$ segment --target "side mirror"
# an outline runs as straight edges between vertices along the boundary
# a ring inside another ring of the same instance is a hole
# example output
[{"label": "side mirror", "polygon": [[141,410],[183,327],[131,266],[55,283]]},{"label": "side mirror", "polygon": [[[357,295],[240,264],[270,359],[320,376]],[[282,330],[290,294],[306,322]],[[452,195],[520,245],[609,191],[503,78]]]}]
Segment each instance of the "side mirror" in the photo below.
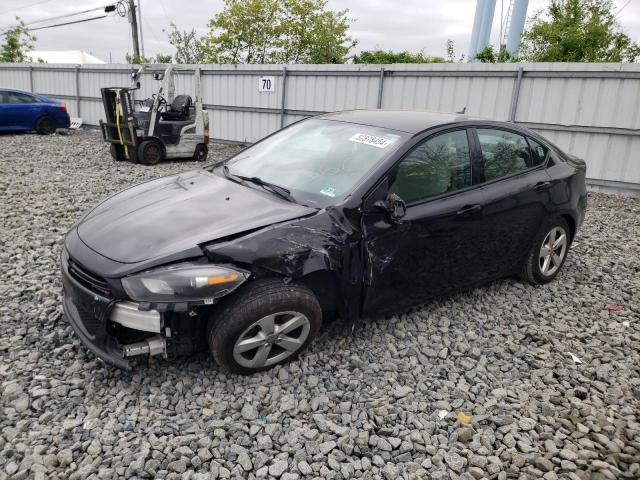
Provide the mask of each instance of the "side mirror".
[{"label": "side mirror", "polygon": [[404,201],[395,193],[390,193],[384,201],[380,200],[374,203],[374,206],[387,212],[392,223],[400,223],[402,218],[406,215],[406,205]]}]

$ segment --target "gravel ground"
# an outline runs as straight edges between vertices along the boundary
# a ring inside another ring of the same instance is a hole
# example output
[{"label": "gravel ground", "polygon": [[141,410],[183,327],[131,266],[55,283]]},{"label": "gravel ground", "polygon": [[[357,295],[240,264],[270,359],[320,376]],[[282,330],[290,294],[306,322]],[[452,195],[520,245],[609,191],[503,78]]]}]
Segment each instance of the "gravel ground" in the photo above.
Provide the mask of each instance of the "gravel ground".
[{"label": "gravel ground", "polygon": [[[133,183],[196,167],[195,163],[173,162],[152,167],[112,162],[105,144],[94,133],[66,136],[0,136],[0,321],[0,478],[266,478],[471,479],[542,478],[604,479],[640,478],[640,199],[591,194],[587,219],[559,279],[546,287],[532,287],[509,279],[399,315],[358,323],[354,328],[339,321],[327,325],[307,353],[294,363],[246,378],[222,373],[205,353],[170,363],[155,359],[128,373],[104,366],[80,344],[62,317],[58,257],[65,232],[82,212],[107,195]],[[215,146],[209,159],[221,159],[233,153],[237,147]]]}]

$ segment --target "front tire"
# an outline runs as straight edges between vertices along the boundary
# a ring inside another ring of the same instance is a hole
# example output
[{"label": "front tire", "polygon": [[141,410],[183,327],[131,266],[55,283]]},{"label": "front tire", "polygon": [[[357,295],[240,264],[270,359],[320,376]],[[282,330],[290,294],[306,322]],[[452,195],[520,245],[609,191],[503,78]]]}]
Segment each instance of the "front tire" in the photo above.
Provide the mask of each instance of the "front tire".
[{"label": "front tire", "polygon": [[50,117],[45,116],[39,119],[36,123],[35,129],[38,134],[43,135],[49,135],[54,134],[56,130],[55,123]]},{"label": "front tire", "polygon": [[536,237],[532,247],[524,263],[520,276],[526,281],[532,284],[545,284],[550,282],[558,275],[566,260],[571,240],[571,235],[568,223],[563,218],[559,217],[547,223]]},{"label": "front tire", "polygon": [[155,165],[159,163],[163,158],[163,151],[162,147],[158,141],[152,140],[145,140],[139,145],[138,150],[137,159],[142,163],[146,165]]},{"label": "front tire", "polygon": [[319,332],[322,321],[322,313],[320,305],[313,292],[304,286],[296,284],[286,284],[281,280],[261,280],[248,284],[219,305],[212,314],[207,327],[207,337],[211,352],[217,364],[232,373],[249,374],[268,369],[274,366],[291,360],[302,352]]},{"label": "front tire", "polygon": [[124,150],[123,146],[114,144],[115,143],[111,143],[109,148],[112,158],[117,161],[121,161],[125,160],[124,151]]}]

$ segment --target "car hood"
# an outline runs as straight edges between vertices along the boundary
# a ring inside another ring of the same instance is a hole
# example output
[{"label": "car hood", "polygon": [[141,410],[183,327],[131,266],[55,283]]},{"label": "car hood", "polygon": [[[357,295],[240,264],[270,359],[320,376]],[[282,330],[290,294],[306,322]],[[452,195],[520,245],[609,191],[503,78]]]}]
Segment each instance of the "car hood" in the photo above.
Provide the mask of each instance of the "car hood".
[{"label": "car hood", "polygon": [[96,252],[112,260],[125,263],[135,263],[176,253],[210,241],[314,213],[315,209],[288,202],[266,191],[241,185],[204,170],[198,170],[155,180],[132,187],[112,196],[88,213],[78,225],[78,235],[87,246]]}]

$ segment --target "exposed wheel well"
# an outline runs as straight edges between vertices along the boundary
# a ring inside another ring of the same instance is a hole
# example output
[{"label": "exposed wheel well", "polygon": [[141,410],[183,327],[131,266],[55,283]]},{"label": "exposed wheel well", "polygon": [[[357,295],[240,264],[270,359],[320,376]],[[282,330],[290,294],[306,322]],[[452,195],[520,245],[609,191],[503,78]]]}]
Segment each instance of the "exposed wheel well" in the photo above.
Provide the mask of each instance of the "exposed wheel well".
[{"label": "exposed wheel well", "polygon": [[566,221],[569,226],[570,232],[570,242],[572,243],[575,236],[576,230],[576,223],[572,216],[568,214],[564,214],[560,216]]},{"label": "exposed wheel well", "polygon": [[323,313],[334,312],[338,309],[339,302],[338,291],[336,284],[336,277],[327,271],[318,271],[309,274],[301,278],[299,282],[309,288],[317,298],[321,306]]}]

